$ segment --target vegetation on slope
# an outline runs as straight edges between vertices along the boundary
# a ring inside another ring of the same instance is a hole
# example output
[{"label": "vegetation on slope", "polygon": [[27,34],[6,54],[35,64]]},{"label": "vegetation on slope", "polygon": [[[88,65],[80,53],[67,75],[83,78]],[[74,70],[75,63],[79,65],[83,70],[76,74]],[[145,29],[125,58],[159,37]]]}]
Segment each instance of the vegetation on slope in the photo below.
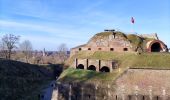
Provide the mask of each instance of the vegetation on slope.
[{"label": "vegetation on slope", "polygon": [[38,95],[40,92],[42,87],[47,84],[50,80],[52,80],[48,75],[50,74],[46,73],[43,72],[47,70],[46,69],[36,65],[32,65],[15,61],[7,60],[0,59],[0,94],[0,98],[6,100],[22,100],[20,99],[29,100],[38,99]]},{"label": "vegetation on slope", "polygon": [[111,83],[127,70],[129,68],[140,68],[159,69],[170,69],[170,53],[143,53],[140,55],[138,55],[134,53],[121,53],[101,51],[97,51],[89,54],[89,52],[83,51],[82,51],[77,54],[73,56],[69,59],[69,62],[70,64],[74,62],[74,58],[85,58],[92,59],[111,60],[117,60],[118,62],[119,68],[114,70],[112,73],[104,73],[92,71],[76,69],[68,69],[64,71],[61,76],[59,80],[59,81],[66,82],[98,82],[102,84],[106,82],[111,82]]},{"label": "vegetation on slope", "polygon": [[63,72],[60,77],[59,76],[58,82],[60,82],[64,84],[65,83],[79,83],[83,84],[88,83],[97,84],[101,86],[107,86],[107,84],[112,84],[114,85],[113,81],[125,71],[123,70],[119,70],[117,69],[115,70],[111,73],[104,73],[88,70],[77,69],[71,68],[69,68],[64,71]]},{"label": "vegetation on slope", "polygon": [[[93,40],[101,39],[106,38],[109,36],[113,34],[113,32],[102,32],[98,33],[91,38],[90,41]],[[125,34],[121,32],[117,31],[115,32],[114,32],[116,36],[120,36],[124,38],[124,39],[128,39],[127,38],[126,34]]]},{"label": "vegetation on slope", "polygon": [[166,69],[170,69],[170,53],[143,53],[140,55],[138,55],[134,53],[118,53],[110,51],[97,51],[90,54],[88,52],[84,51],[80,51],[79,53],[73,56],[69,59],[70,63],[70,64],[74,62],[74,58],[84,58],[93,59],[110,60],[117,60],[119,64],[119,67],[122,68],[132,67],[135,68],[133,67],[140,68],[151,68]]},{"label": "vegetation on slope", "polygon": [[[116,31],[114,32],[116,36],[118,36],[122,37],[125,41],[129,41],[132,45],[132,49],[135,51],[145,51],[146,46],[145,48],[147,42],[154,39],[151,38],[141,37],[135,34],[125,34],[122,32]],[[98,33],[91,38],[90,41],[92,40],[105,39],[106,38],[107,40],[109,36],[113,34],[113,32],[101,32],[99,33]]]},{"label": "vegetation on slope", "polygon": [[[88,81],[96,81],[94,82],[100,81],[104,81],[102,80],[109,81],[113,81],[122,74],[129,68],[142,68],[161,69],[170,69],[170,53],[144,53],[144,52],[146,48],[146,43],[151,40],[153,40],[153,38],[149,38],[138,36],[140,35],[132,34],[125,34],[121,32],[115,31],[114,33],[112,32],[104,32],[98,33],[93,37],[92,37],[90,41],[92,41],[98,39],[108,39],[109,36],[115,33],[116,36],[122,36],[125,41],[129,41],[132,45],[132,49],[135,51],[139,51],[140,52],[142,50],[141,54],[139,55],[135,53],[123,52],[125,53],[119,53],[111,51],[80,51],[76,54],[71,57],[70,58],[67,62],[68,63],[71,65],[74,63],[75,59],[75,58],[86,59],[91,59],[110,60],[115,60],[118,62],[118,66],[119,68],[114,70],[112,73],[104,73],[96,72],[85,70],[77,70],[69,69],[64,72],[61,76],[59,80],[62,81],[66,82],[67,81],[72,81],[76,82],[77,81],[81,82]],[[90,74],[90,78],[89,76]]]},{"label": "vegetation on slope", "polygon": [[131,43],[132,43],[134,51],[136,48],[142,48],[141,45],[143,41],[142,38],[141,38],[138,36],[133,34],[129,34],[128,36],[127,34],[127,38],[130,42]]}]

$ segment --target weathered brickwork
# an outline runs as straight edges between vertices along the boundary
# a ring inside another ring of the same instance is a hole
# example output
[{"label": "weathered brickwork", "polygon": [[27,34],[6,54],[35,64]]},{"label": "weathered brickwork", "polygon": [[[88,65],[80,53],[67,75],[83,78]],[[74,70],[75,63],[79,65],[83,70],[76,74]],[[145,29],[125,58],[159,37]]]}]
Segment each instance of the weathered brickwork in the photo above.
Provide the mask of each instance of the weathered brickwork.
[{"label": "weathered brickwork", "polygon": [[75,59],[75,66],[74,64],[75,68],[80,69],[92,70],[96,71],[100,72],[98,71],[103,72],[112,72],[113,69],[118,68],[118,66],[117,61],[111,60],[105,60],[91,59]]},{"label": "weathered brickwork", "polygon": [[[140,35],[132,34],[130,35],[119,32],[102,32],[100,33],[95,35],[86,43],[88,44],[81,45],[71,49],[71,54],[70,56],[74,55],[81,51],[95,52],[96,51],[108,51],[120,53],[125,52],[139,52],[137,53],[144,52],[166,52],[168,51],[167,47],[163,42],[158,39],[157,34],[147,35]],[[115,68],[116,68],[115,62],[111,61],[106,61],[95,59],[76,59],[74,64],[75,68],[88,69],[99,71],[100,71],[103,69],[109,68],[109,72],[110,72]],[[102,68],[103,67],[105,68]]]},{"label": "weathered brickwork", "polygon": [[[86,43],[88,44],[81,45],[74,48],[72,48],[71,53],[72,56],[80,51],[107,51],[120,52],[138,52],[138,47],[135,47],[131,40],[128,40],[126,36],[116,35],[110,34],[105,36],[105,34],[109,34],[107,32],[105,33],[100,33],[104,35],[98,36],[94,36]],[[136,35],[132,34],[135,35],[133,36],[140,37],[140,39],[148,37],[147,43],[144,43],[144,46],[139,47],[144,51],[147,52],[166,52],[168,50],[166,45],[161,41],[158,38],[157,34],[146,35]]]}]

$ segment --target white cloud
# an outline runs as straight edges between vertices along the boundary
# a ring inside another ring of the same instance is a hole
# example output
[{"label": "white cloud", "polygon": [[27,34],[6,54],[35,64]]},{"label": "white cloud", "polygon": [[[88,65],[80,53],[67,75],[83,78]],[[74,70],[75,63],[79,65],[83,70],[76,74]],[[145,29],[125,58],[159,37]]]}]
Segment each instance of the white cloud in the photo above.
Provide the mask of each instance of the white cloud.
[{"label": "white cloud", "polygon": [[[49,25],[41,24],[34,24],[19,22],[12,21],[0,20],[0,27],[3,28],[15,29],[21,31],[31,31],[46,32],[50,37],[50,35],[53,36],[65,37],[70,38],[68,37],[72,38],[74,34],[75,35],[78,35],[77,31],[78,32],[82,32],[78,30],[80,29],[78,29],[69,27],[55,24],[55,26],[51,26],[48,24]],[[86,30],[85,32],[87,32]]]},{"label": "white cloud", "polygon": [[[82,43],[86,43],[88,39],[83,37],[88,36],[90,35],[85,32],[89,31],[82,28],[82,29],[69,28],[71,27],[67,28],[69,29],[65,28],[61,28],[63,27],[61,25],[60,30],[59,27],[48,26],[43,24],[39,24],[23,23],[14,21],[0,20],[0,30],[4,29],[8,29],[6,31],[10,30],[11,32],[12,30],[15,35],[20,35],[21,37],[21,41],[26,40],[30,40],[35,48],[36,49],[41,49],[45,47],[50,49],[54,51],[58,44],[64,43],[68,44],[69,48],[71,48],[77,45]],[[46,33],[41,35],[41,32]],[[67,26],[63,26],[64,27],[66,27]]]}]

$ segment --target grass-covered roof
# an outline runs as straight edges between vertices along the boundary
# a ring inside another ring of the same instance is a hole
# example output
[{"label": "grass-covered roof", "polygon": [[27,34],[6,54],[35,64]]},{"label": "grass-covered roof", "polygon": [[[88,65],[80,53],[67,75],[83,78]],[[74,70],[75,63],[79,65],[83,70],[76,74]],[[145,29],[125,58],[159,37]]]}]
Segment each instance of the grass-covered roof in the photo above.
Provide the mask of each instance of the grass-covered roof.
[{"label": "grass-covered roof", "polygon": [[126,34],[122,32],[118,31],[114,31],[116,32],[102,32],[98,33],[91,38],[89,42],[91,41],[95,41],[99,39],[102,39],[107,38],[111,35],[115,34],[115,36],[117,36],[122,37],[125,41],[129,41],[132,45],[132,49],[136,51],[139,47],[141,49],[144,50],[145,48],[145,44],[146,46],[147,41],[151,40],[155,40],[154,39],[145,37],[142,37],[136,34]]}]

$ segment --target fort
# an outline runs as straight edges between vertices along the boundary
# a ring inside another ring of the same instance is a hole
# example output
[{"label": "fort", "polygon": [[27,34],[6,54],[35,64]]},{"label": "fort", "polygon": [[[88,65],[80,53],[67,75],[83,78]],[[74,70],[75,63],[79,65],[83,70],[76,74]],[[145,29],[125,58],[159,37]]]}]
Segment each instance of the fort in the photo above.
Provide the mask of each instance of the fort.
[{"label": "fort", "polygon": [[[156,33],[152,34],[140,34],[142,35],[136,34],[125,34],[125,33],[113,30],[110,31],[108,30],[100,33],[98,33],[91,38],[86,44],[78,46],[74,48],[72,48],[71,52],[71,56],[74,55],[75,55],[79,52],[84,51],[92,52],[99,51],[109,52],[124,53],[135,53],[139,54],[143,52],[147,53],[154,52],[167,52],[168,50],[168,49],[165,43],[160,40],[159,39]],[[118,61],[114,60],[115,59],[109,60],[102,60],[102,58],[100,59],[91,59],[85,58],[83,59],[75,58],[74,64],[72,64],[73,67],[77,69],[84,69],[97,71],[104,72],[112,72],[113,69],[118,68]]]},{"label": "fort", "polygon": [[166,45],[163,41],[160,40],[156,33],[152,34],[126,34],[122,32],[113,30],[111,31],[106,31],[98,33],[95,35],[85,44],[72,48],[70,57],[68,61],[70,67],[63,72],[59,78],[57,83],[58,87],[58,96],[59,100],[170,100],[170,88],[169,84],[170,76],[169,78],[170,72],[170,54]]}]

